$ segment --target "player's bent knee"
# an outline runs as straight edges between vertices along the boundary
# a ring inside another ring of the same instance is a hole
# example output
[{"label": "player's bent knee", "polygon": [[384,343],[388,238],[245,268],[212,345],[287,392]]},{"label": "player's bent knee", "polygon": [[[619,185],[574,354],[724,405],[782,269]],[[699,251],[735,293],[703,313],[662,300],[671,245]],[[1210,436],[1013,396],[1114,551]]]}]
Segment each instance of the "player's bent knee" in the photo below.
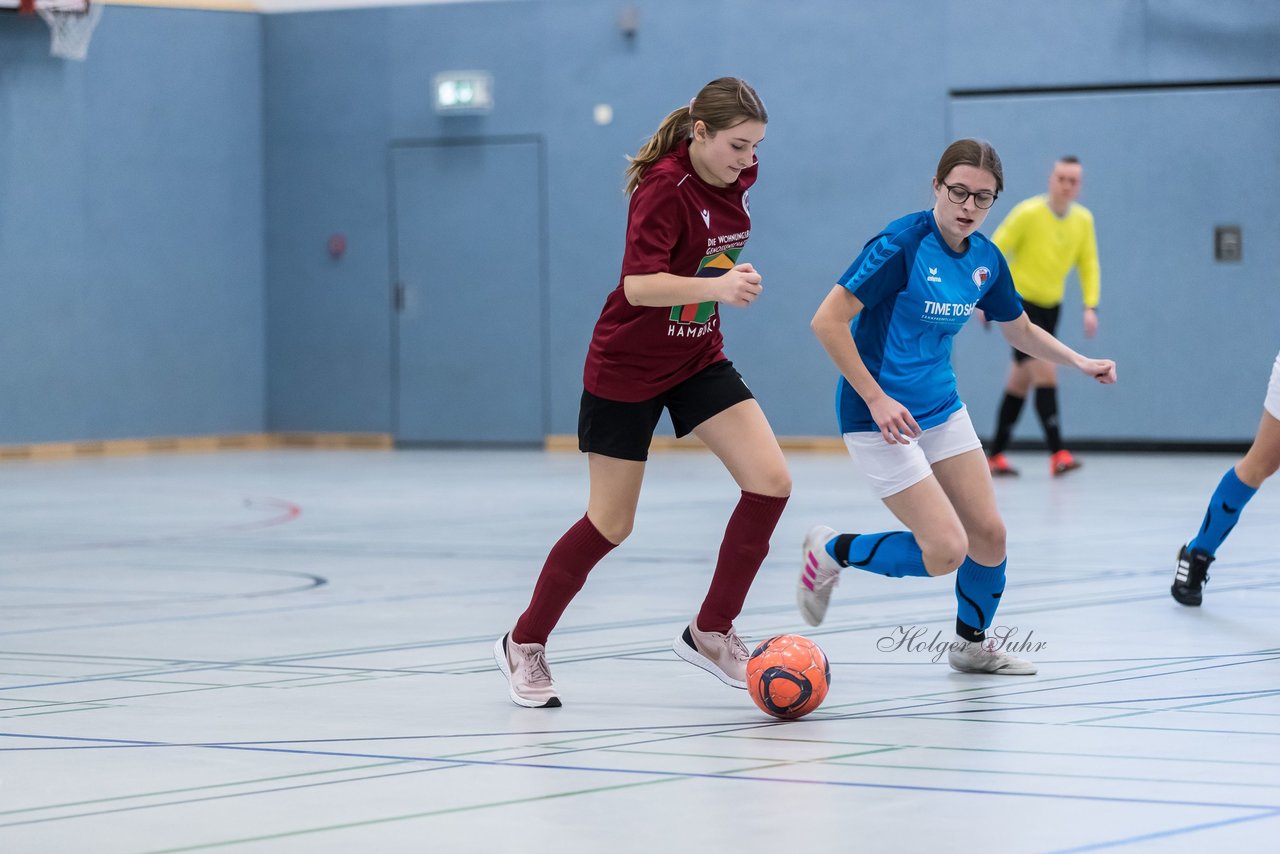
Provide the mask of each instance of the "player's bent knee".
[{"label": "player's bent knee", "polygon": [[1268,479],[1280,469],[1280,458],[1274,459],[1251,460],[1247,459],[1238,466],[1238,475],[1241,481],[1252,488],[1257,489]]},{"label": "player's bent knee", "polygon": [[633,518],[623,520],[610,520],[592,521],[600,535],[615,545],[621,544],[631,533],[633,529]]},{"label": "player's bent knee", "polygon": [[1001,519],[995,519],[982,522],[975,530],[969,531],[970,549],[971,553],[975,551],[986,553],[1003,555],[1006,550],[1007,529]]},{"label": "player's bent knee", "polygon": [[789,497],[792,490],[792,480],[787,469],[783,467],[776,470],[753,472],[750,477],[743,477],[737,480],[740,487],[744,492],[771,497],[780,498]]},{"label": "player's bent knee", "polygon": [[1242,482],[1254,488],[1260,487],[1263,482],[1280,470],[1280,447],[1268,447],[1256,441],[1245,456],[1236,467],[1238,475]]},{"label": "player's bent knee", "polygon": [[955,571],[966,558],[968,551],[968,539],[961,533],[958,537],[954,535],[930,542],[921,544],[923,557],[926,569],[930,576],[940,576],[949,574]]},{"label": "player's bent knee", "polygon": [[789,472],[785,471],[770,476],[760,494],[767,495],[773,497],[789,497],[793,487],[792,481]]}]

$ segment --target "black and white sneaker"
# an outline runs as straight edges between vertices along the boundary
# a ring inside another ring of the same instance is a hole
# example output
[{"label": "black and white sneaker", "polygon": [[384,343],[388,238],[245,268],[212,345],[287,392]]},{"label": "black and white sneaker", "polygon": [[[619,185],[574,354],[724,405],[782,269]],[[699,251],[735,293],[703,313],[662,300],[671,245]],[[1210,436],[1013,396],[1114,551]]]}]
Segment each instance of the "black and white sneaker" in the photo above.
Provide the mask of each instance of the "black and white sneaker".
[{"label": "black and white sneaker", "polygon": [[1171,586],[1171,594],[1175,600],[1186,606],[1196,607],[1201,605],[1203,585],[1208,581],[1208,568],[1215,558],[1200,550],[1188,550],[1187,545],[1182,545],[1177,560],[1174,580]]}]

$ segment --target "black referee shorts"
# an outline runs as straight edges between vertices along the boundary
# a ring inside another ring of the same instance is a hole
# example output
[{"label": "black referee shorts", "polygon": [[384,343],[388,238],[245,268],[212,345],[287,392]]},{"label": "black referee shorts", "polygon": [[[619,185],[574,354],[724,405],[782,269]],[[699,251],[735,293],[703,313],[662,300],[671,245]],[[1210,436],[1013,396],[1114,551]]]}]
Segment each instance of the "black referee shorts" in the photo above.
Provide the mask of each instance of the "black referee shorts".
[{"label": "black referee shorts", "polygon": [[622,402],[605,399],[584,390],[581,401],[578,431],[580,451],[625,460],[646,461],[653,434],[665,407],[668,412],[677,437],[685,436],[706,420],[743,401],[753,399],[753,395],[729,360],[715,363],[654,398],[638,402]]},{"label": "black referee shorts", "polygon": [[[1030,321],[1035,325],[1047,331],[1051,334],[1056,334],[1056,329],[1059,320],[1061,304],[1048,308],[1043,307],[1024,301],[1023,306]],[[1032,358],[1032,357],[1016,349],[1012,350],[1013,358],[1016,363],[1022,363]]]}]

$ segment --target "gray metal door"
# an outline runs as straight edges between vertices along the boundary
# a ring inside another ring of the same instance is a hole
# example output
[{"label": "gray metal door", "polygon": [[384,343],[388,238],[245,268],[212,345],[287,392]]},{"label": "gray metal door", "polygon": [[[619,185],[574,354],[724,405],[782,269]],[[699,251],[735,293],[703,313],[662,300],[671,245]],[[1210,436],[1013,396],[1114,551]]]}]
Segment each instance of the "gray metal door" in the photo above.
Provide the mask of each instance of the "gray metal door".
[{"label": "gray metal door", "polygon": [[545,293],[541,145],[537,139],[525,137],[395,146],[392,150],[394,228],[393,267],[397,282],[395,407],[395,435],[398,443],[524,444],[542,442],[548,425],[545,353]]}]

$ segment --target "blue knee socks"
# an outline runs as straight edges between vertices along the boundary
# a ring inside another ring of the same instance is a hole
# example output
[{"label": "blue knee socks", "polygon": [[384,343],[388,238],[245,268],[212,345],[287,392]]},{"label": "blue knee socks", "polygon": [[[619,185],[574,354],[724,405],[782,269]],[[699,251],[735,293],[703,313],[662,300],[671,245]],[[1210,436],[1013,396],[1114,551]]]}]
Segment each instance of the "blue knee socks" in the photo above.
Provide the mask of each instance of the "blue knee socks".
[{"label": "blue knee socks", "polygon": [[929,575],[924,565],[922,552],[913,534],[907,530],[869,534],[841,534],[829,541],[826,547],[829,554],[843,567],[853,567],[889,577],[920,576]]},{"label": "blue knee socks", "polygon": [[1200,532],[1188,545],[1188,550],[1198,550],[1212,557],[1235,525],[1238,520],[1240,512],[1257,490],[1243,483],[1238,477],[1233,466],[1223,476],[1210,501]]},{"label": "blue knee socks", "polygon": [[957,634],[969,641],[983,640],[985,631],[991,625],[1005,586],[1007,559],[994,567],[982,566],[967,556],[957,571],[955,591],[957,602]]},{"label": "blue knee socks", "polygon": [[[840,534],[827,543],[827,551],[842,567],[852,567],[891,577],[928,576],[921,550],[913,534],[909,530],[871,534]],[[967,557],[958,569],[955,590],[958,605],[957,618],[957,633],[971,641],[982,640],[986,629],[991,625],[1005,586],[1006,560],[994,567],[984,566]]]}]

